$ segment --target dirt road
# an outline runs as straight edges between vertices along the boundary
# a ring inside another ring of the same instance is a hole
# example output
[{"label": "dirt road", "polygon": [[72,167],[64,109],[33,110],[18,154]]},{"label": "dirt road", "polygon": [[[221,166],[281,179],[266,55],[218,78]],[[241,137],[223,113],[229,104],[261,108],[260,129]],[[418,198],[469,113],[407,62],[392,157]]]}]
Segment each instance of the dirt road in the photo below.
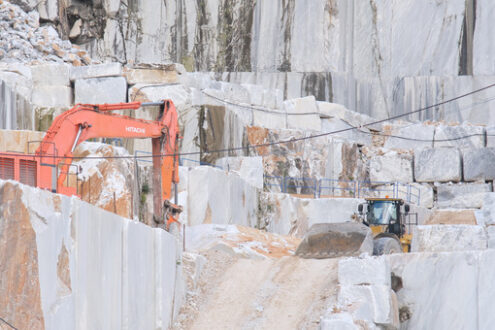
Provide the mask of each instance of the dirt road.
[{"label": "dirt road", "polygon": [[176,328],[185,329],[317,329],[320,317],[335,299],[337,291],[337,259],[320,260],[302,259],[295,257],[285,257],[278,259],[257,260],[232,257],[225,258],[222,252],[214,252],[207,256],[209,261],[202,273],[198,295],[187,303],[180,316],[181,322]]}]

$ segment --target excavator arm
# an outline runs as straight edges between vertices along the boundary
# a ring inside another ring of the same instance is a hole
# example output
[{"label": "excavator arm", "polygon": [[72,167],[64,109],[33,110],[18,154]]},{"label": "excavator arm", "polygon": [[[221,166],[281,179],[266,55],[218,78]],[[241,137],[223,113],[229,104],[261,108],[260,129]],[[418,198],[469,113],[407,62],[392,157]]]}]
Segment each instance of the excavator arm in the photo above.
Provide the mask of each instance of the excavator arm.
[{"label": "excavator arm", "polygon": [[[95,105],[79,104],[57,117],[52,124],[36,152],[36,156],[40,158],[41,162],[39,187],[70,195],[75,193],[71,188],[65,187],[63,183],[69,170],[75,148],[84,141],[93,138],[152,138],[153,170],[153,181],[162,183],[153,185],[153,193],[154,213],[156,218],[163,219],[164,208],[168,210],[173,209],[172,215],[176,214],[181,209],[167,201],[171,198],[172,183],[178,183],[178,147],[177,143],[179,132],[177,113],[174,104],[170,99],[162,102],[152,103],[142,103],[138,102],[128,103]],[[144,106],[157,106],[161,107],[157,120],[144,120],[116,114],[110,112],[117,110],[136,110]],[[61,172],[57,173],[61,166]]]}]

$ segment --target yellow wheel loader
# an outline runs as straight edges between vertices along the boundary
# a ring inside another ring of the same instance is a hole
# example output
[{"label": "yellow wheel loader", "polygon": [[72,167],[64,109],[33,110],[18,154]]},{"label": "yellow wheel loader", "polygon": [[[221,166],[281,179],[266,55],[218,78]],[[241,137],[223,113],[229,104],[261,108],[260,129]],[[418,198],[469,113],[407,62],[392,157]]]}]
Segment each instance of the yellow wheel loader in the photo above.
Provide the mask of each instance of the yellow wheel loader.
[{"label": "yellow wheel loader", "polygon": [[403,252],[409,252],[410,250],[412,235],[406,232],[406,217],[410,210],[410,206],[401,199],[379,198],[367,198],[365,204],[359,204],[358,209],[362,222],[366,225],[370,227],[374,238],[373,251],[373,255],[378,255]]},{"label": "yellow wheel loader", "polygon": [[388,198],[367,198],[365,203],[358,205],[359,222],[329,223],[316,224],[311,227],[296,250],[296,255],[303,258],[328,258],[346,256],[357,256],[372,249],[374,255],[406,252],[410,251],[412,236],[406,229],[406,217],[411,209],[402,199]]}]

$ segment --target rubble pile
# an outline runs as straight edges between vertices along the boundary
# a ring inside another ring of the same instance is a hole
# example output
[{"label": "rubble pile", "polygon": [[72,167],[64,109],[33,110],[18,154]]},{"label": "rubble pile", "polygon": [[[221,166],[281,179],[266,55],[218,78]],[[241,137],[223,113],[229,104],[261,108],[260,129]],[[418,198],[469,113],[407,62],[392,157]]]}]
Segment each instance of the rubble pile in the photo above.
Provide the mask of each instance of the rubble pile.
[{"label": "rubble pile", "polygon": [[7,1],[0,1],[0,62],[15,63],[37,64],[47,62],[69,63],[75,66],[87,65],[93,63],[87,52],[76,45],[72,45],[69,40],[62,40],[53,26],[49,25],[40,25],[40,17],[38,11],[31,11],[27,13],[18,6]]}]

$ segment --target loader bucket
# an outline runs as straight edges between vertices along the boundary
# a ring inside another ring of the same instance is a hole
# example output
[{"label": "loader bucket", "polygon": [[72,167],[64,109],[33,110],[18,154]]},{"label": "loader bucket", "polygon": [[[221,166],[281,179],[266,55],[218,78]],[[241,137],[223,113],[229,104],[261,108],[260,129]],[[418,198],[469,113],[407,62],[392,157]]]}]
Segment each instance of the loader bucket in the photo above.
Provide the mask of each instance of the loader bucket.
[{"label": "loader bucket", "polygon": [[362,224],[354,222],[347,222],[343,223],[322,223],[313,225],[309,230],[298,247],[295,254],[302,258],[312,258],[319,259],[340,257],[347,256],[358,256],[363,253],[372,254],[373,250],[373,239],[371,231],[368,227]]}]

